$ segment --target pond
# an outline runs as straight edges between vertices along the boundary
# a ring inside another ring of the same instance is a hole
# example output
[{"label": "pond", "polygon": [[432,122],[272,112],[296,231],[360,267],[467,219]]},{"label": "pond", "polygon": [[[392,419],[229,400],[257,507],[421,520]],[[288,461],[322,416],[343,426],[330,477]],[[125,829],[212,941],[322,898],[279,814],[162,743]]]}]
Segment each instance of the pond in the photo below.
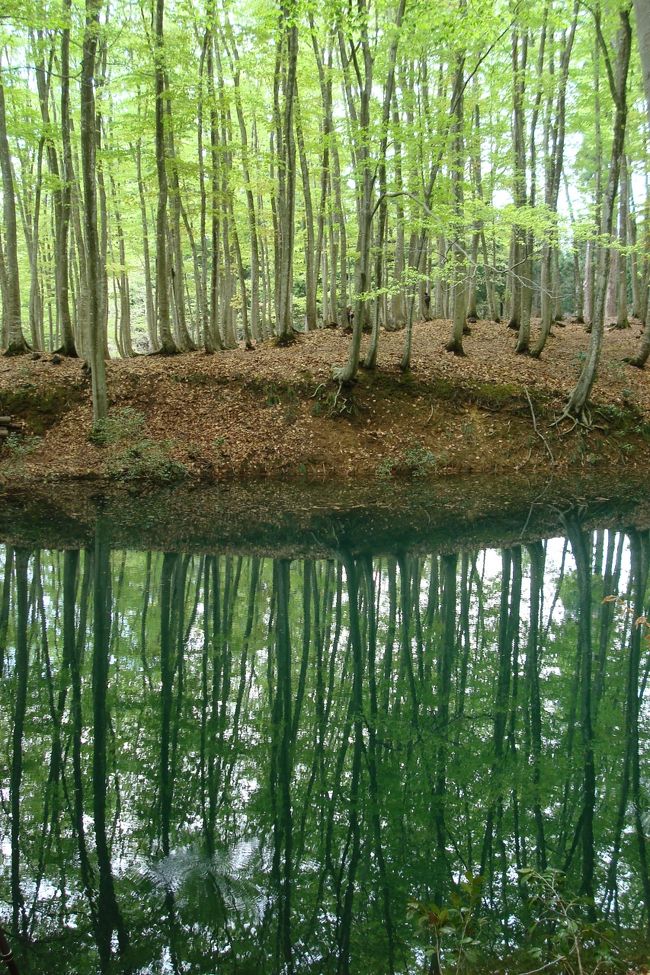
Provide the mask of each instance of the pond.
[{"label": "pond", "polygon": [[340,512],[284,521],[275,533],[223,538],[228,512],[212,513],[221,537],[187,533],[166,540],[142,512],[161,509],[154,496],[147,508],[100,504],[98,518],[31,524],[27,501],[0,549],[0,664],[1,838],[0,917],[22,973],[319,973],[511,972],[625,970],[644,959],[650,902],[648,793],[650,624],[646,618],[650,553],[647,520],[632,507],[557,505],[508,512],[492,522],[443,512],[437,526],[430,513],[443,502],[431,496],[424,507],[431,531],[389,502],[377,536],[366,510],[346,533]]}]

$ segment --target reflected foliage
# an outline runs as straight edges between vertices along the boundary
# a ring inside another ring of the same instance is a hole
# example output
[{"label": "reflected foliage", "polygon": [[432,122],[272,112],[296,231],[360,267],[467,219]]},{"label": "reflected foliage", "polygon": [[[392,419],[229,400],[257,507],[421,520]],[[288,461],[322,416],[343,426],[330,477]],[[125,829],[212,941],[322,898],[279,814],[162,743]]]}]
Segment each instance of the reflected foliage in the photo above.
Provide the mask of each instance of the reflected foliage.
[{"label": "reflected foliage", "polygon": [[625,971],[644,955],[650,914],[648,866],[648,575],[650,547],[647,533],[585,532],[576,518],[566,517],[566,537],[503,549],[422,556],[353,557],[342,551],[339,561],[111,550],[100,526],[93,546],[81,551],[0,550],[0,745],[2,751],[0,912],[23,971],[69,973],[382,973],[498,971]]}]

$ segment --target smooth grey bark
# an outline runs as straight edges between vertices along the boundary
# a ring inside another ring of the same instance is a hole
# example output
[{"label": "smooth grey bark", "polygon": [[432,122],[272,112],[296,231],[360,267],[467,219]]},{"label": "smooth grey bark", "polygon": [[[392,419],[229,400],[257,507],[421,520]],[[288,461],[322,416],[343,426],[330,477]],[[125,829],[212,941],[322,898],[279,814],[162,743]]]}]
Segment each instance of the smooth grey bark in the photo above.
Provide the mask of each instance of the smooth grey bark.
[{"label": "smooth grey bark", "polygon": [[[560,58],[559,73],[555,86],[555,109],[549,133],[550,145],[546,163],[545,196],[545,204],[553,213],[557,213],[560,186],[563,169],[566,126],[566,94],[570,62],[576,32],[579,4],[575,2],[571,26],[565,39]],[[539,358],[549,336],[554,315],[553,296],[559,289],[553,288],[553,261],[557,259],[558,244],[554,233],[554,239],[545,245],[542,258],[541,281],[541,326],[539,338],[530,354],[535,358]]]},{"label": "smooth grey bark", "polygon": [[[222,339],[225,348],[233,348],[237,347],[236,314],[232,300],[235,290],[233,275],[233,263],[236,263],[236,229],[233,206],[233,192],[230,176],[232,169],[232,120],[229,106],[225,96],[225,88],[219,47],[216,43],[216,32],[214,42],[215,65],[217,70],[217,79],[220,131],[218,135],[221,165],[217,169],[221,180],[220,194],[222,243],[223,251],[223,276],[221,309]],[[242,295],[242,303],[246,302],[245,291]]]},{"label": "smooth grey bark", "polygon": [[637,40],[639,49],[646,101],[646,105],[648,117],[648,121],[650,125],[650,4],[645,0],[633,0],[637,26]]},{"label": "smooth grey bark", "polygon": [[88,307],[88,337],[92,383],[93,419],[94,424],[105,418],[108,412],[108,406],[104,354],[104,333],[101,317],[101,301],[99,273],[100,254],[97,215],[96,134],[95,85],[95,68],[101,0],[86,0],[86,21],[84,34],[81,81],[81,156],[84,199],[84,224],[87,259]]},{"label": "smooth grey bark", "polygon": [[[600,24],[597,17],[597,28],[606,59],[611,92],[615,107],[614,127],[608,179],[603,200],[602,221],[602,232],[607,239],[611,239],[613,228],[614,203],[619,181],[619,174],[624,145],[627,110],[626,88],[631,46],[630,10],[624,7],[619,13],[619,27],[617,39],[617,56],[615,66],[610,65],[609,53],[601,33]],[[591,335],[587,357],[578,380],[564,411],[564,415],[579,420],[588,420],[587,403],[596,377],[602,346],[605,317],[605,303],[610,265],[610,247],[600,247],[596,280],[596,290]]]},{"label": "smooth grey bark", "polygon": [[454,114],[452,148],[452,189],[454,216],[453,249],[453,314],[451,335],[445,347],[446,351],[451,352],[458,356],[464,356],[463,335],[466,325],[467,287],[463,232],[464,200],[463,184],[464,174],[463,104],[465,56],[462,54],[457,57],[457,61],[453,92]]},{"label": "smooth grey bark", "polygon": [[294,125],[298,44],[297,13],[294,0],[285,0],[281,4],[279,36],[274,79],[274,109],[277,144],[277,204],[276,269],[276,331],[279,342],[285,345],[293,340],[293,275],[295,223],[296,167],[296,145]]},{"label": "smooth grey bark", "polygon": [[[332,314],[329,309],[330,285],[328,277],[327,246],[325,242],[326,222],[326,207],[328,194],[331,190],[330,160],[331,154],[330,142],[333,138],[332,95],[332,87],[331,72],[325,73],[325,67],[331,68],[331,51],[321,54],[312,14],[310,11],[310,32],[318,72],[322,106],[321,132],[322,136],[322,156],[320,182],[320,196],[317,214],[316,248],[313,260],[315,287],[317,289],[319,273],[321,277],[322,309],[322,321],[324,325],[333,324],[336,314],[336,294],[332,306]],[[332,213],[327,222],[328,242],[333,246]]]},{"label": "smooth grey bark", "polygon": [[[629,188],[627,231],[627,237],[631,248],[630,263],[630,272],[632,296],[632,317],[641,318],[642,299],[641,295],[642,285],[638,248],[638,235],[634,196],[631,180],[628,180]],[[630,163],[626,164],[629,171]]]},{"label": "smooth grey bark", "polygon": [[[514,160],[513,161],[513,194],[515,207],[519,209],[526,205],[526,158],[524,134],[524,101],[528,44],[527,31],[522,35],[518,26],[513,33],[512,46],[513,92],[513,118],[512,127]],[[525,258],[525,232],[521,226],[517,225],[513,229],[511,271],[511,313],[508,327],[518,332],[517,352],[528,352],[529,327],[521,322],[522,299],[522,268]]]},{"label": "smooth grey bark", "polygon": [[309,332],[317,327],[317,311],[316,288],[318,273],[318,253],[315,246],[314,219],[309,168],[305,145],[300,106],[300,101],[296,91],[295,104],[295,128],[302,182],[304,206],[305,210],[305,281],[306,303],[306,327]]},{"label": "smooth grey bark", "polygon": [[[383,95],[382,122],[382,135],[378,152],[379,164],[378,170],[379,188],[379,214],[375,266],[375,289],[380,290],[382,286],[385,255],[384,239],[387,225],[387,189],[386,156],[388,141],[388,134],[395,81],[395,66],[399,34],[405,8],[405,0],[401,0],[396,19],[396,29],[389,53],[389,63]],[[378,351],[380,318],[379,307],[379,300],[376,300],[370,344],[362,366],[367,369],[375,369]]]},{"label": "smooth grey bark", "polygon": [[185,280],[181,228],[183,210],[180,185],[178,174],[178,163],[175,145],[172,113],[168,79],[165,74],[165,96],[167,156],[169,163],[169,179],[171,220],[169,222],[169,230],[171,238],[171,288],[175,309],[178,334],[177,345],[184,351],[194,351],[196,346],[189,332],[187,324],[185,298]]},{"label": "smooth grey bark", "polygon": [[[207,75],[207,90],[210,109],[210,156],[211,168],[210,191],[210,239],[211,243],[210,278],[208,293],[209,323],[209,340],[204,336],[205,351],[212,352],[216,346],[220,350],[223,346],[219,317],[219,266],[220,244],[220,213],[219,206],[220,184],[219,135],[219,119],[214,80],[214,32],[211,28],[208,40],[206,65]],[[229,296],[225,296],[224,301],[229,300]]]},{"label": "smooth grey bark", "polygon": [[6,271],[4,319],[7,332],[7,342],[6,355],[19,355],[29,350],[22,331],[21,318],[21,305],[15,193],[10,151],[7,133],[4,84],[0,71],[0,166],[2,177],[4,230],[5,234],[5,265]]},{"label": "smooth grey bark", "polygon": [[109,173],[109,178],[112,196],[118,247],[119,269],[117,280],[119,296],[119,327],[122,350],[122,355],[126,357],[133,357],[135,354],[132,343],[130,304],[130,289],[126,261],[126,250],[125,239],[121,215],[119,207],[119,199],[113,175]]},{"label": "smooth grey bark", "polygon": [[156,221],[156,291],[158,332],[161,345],[160,351],[165,355],[174,354],[179,351],[172,335],[171,326],[168,289],[167,220],[168,184],[166,166],[165,109],[164,38],[163,34],[164,18],[164,0],[155,0],[155,36],[154,59],[155,93],[155,145],[158,188],[158,197]]},{"label": "smooth grey bark", "polygon": [[0,323],[0,347],[5,347],[7,343],[7,316],[8,302],[7,273],[2,236],[0,233],[0,296],[2,303],[2,320]]},{"label": "smooth grey bark", "polygon": [[[341,169],[333,117],[332,83],[333,52],[331,46],[321,52],[312,14],[310,14],[310,28],[314,53],[318,71],[323,111],[323,148],[317,255],[321,269],[322,300],[323,324],[345,323],[348,302],[347,241],[341,191]],[[327,244],[322,243],[325,233],[327,189],[334,199],[330,204],[327,222]]]},{"label": "smooth grey bark", "polygon": [[199,227],[201,267],[200,302],[199,315],[201,340],[206,354],[214,354],[215,348],[210,326],[210,319],[208,303],[208,270],[209,264],[207,226],[207,204],[206,171],[204,159],[204,143],[203,138],[205,109],[206,76],[208,48],[212,42],[210,29],[206,28],[203,38],[203,42],[199,65],[199,79],[197,113],[197,152],[199,172],[199,186],[200,204]]},{"label": "smooth grey bark", "polygon": [[241,141],[242,169],[244,178],[248,221],[248,228],[251,256],[250,268],[251,284],[251,317],[250,326],[253,339],[258,342],[262,337],[260,318],[260,253],[258,228],[254,196],[252,187],[247,128],[241,100],[240,79],[241,73],[239,55],[230,23],[226,14],[226,28],[232,63],[234,97]]},{"label": "smooth grey bark", "polygon": [[[339,29],[339,50],[344,75],[346,103],[356,137],[353,153],[356,172],[358,225],[357,254],[355,265],[355,295],[353,333],[347,363],[342,367],[333,369],[333,376],[340,382],[350,382],[355,378],[359,365],[362,329],[366,310],[366,293],[369,289],[370,280],[371,232],[373,216],[374,180],[371,163],[370,129],[370,110],[374,73],[374,57],[369,40],[366,2],[361,0],[359,7],[362,12],[358,50]],[[406,0],[400,0],[394,23],[394,34],[389,53],[384,94],[384,110],[390,112],[396,58],[401,26],[406,6]],[[355,94],[351,75],[353,67],[357,78],[358,99]],[[363,74],[360,70],[358,51],[360,49],[363,65]]]},{"label": "smooth grey bark", "polygon": [[619,221],[618,236],[621,249],[618,253],[616,291],[617,310],[616,315],[616,328],[621,329],[629,328],[627,293],[627,257],[624,249],[628,243],[629,195],[629,186],[626,157],[624,152],[621,161],[619,201]]},{"label": "smooth grey bark", "polygon": [[143,254],[142,262],[143,266],[145,283],[145,307],[147,330],[151,351],[157,351],[158,344],[156,314],[151,275],[151,266],[147,212],[142,171],[142,149],[141,140],[139,139],[136,146],[135,156],[136,160],[136,171],[141,218]]},{"label": "smooth grey bark", "polygon": [[[355,378],[359,364],[363,323],[365,312],[365,294],[369,289],[373,186],[373,181],[369,159],[370,148],[368,135],[370,120],[370,103],[373,84],[374,60],[368,35],[365,0],[362,0],[363,14],[358,45],[362,56],[363,72],[361,77],[356,48],[339,29],[339,51],[344,74],[346,104],[351,124],[356,135],[352,150],[353,160],[356,172],[358,226],[355,269],[355,292],[353,330],[347,362],[344,366],[332,369],[334,378],[340,382],[350,382]],[[353,60],[358,76],[358,105],[355,96],[351,75]]]},{"label": "smooth grey bark", "polygon": [[77,357],[77,347],[70,310],[69,293],[69,236],[72,184],[74,177],[70,133],[70,36],[71,0],[64,0],[65,22],[61,37],[61,82],[60,105],[62,144],[61,174],[62,178],[60,223],[56,250],[58,311],[62,342],[62,350],[66,356]]},{"label": "smooth grey bark", "polygon": [[[405,295],[402,285],[402,280],[405,264],[405,249],[404,208],[401,195],[396,198],[395,241],[393,269],[393,277],[396,286],[400,288],[398,292],[391,297],[391,328],[399,329],[405,326],[407,313]],[[393,112],[393,123],[395,134],[393,143],[394,147],[394,181],[397,193],[403,193],[402,159],[402,148],[399,133],[399,125],[400,121],[398,108],[395,104]]]},{"label": "smooth grey bark", "polygon": [[585,273],[585,289],[588,301],[588,309],[587,313],[588,331],[591,331],[595,308],[596,284],[596,269],[597,257],[596,238],[600,231],[602,216],[602,137],[600,120],[601,112],[600,81],[600,47],[597,37],[594,46],[593,62],[594,68],[594,131],[596,182],[595,190],[594,239],[588,242],[589,252],[589,260]]}]

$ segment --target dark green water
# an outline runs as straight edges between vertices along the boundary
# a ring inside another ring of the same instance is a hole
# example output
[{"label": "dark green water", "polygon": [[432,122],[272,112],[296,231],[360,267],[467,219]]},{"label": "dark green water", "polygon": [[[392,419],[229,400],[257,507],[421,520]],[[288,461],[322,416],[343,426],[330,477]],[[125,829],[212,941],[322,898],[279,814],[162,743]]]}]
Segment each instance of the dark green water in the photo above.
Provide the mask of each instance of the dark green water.
[{"label": "dark green water", "polygon": [[112,550],[103,530],[83,549],[53,550],[0,546],[0,841],[0,915],[23,972],[37,973],[388,973],[497,971],[555,971],[622,971],[643,957],[648,922],[649,752],[648,532],[584,531],[576,516],[567,517],[564,538],[430,555],[395,553],[318,559]]}]

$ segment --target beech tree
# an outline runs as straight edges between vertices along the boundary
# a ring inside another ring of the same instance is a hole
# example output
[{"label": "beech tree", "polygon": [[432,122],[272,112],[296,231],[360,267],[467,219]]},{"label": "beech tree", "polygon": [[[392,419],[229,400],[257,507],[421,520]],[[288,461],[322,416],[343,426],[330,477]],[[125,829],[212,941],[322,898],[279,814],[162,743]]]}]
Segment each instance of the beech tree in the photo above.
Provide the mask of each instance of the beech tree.
[{"label": "beech tree", "polygon": [[101,0],[86,0],[86,19],[83,44],[81,84],[81,159],[84,200],[84,226],[88,263],[88,342],[92,380],[93,419],[96,424],[108,415],[108,403],[104,356],[104,332],[100,301],[100,282],[99,241],[97,219],[97,173],[96,158],[97,140],[95,86],[95,73]]},{"label": "beech tree", "polygon": [[[95,170],[99,269],[90,269],[81,138],[83,34],[80,0],[58,0],[27,15],[12,4],[12,29],[4,33],[0,141],[4,222],[0,234],[0,284],[4,347],[17,352],[33,347],[90,358],[92,276],[96,274],[104,356],[233,348],[333,325],[352,330],[347,359],[333,370],[338,382],[353,382],[359,366],[376,367],[383,328],[404,328],[402,369],[409,369],[417,320],[446,319],[450,351],[462,352],[466,320],[505,317],[517,334],[512,344],[522,354],[550,355],[548,340],[554,320],[569,313],[591,329],[589,368],[569,412],[582,417],[596,371],[600,336],[606,321],[647,314],[649,214],[646,197],[647,154],[639,117],[648,117],[647,5],[636,3],[636,41],[629,52],[642,68],[627,72],[626,92],[619,91],[620,53],[613,41],[622,0],[602,8],[537,0],[525,7],[459,0],[426,11],[403,0],[362,0],[353,8],[328,0],[318,8],[295,1],[257,0],[250,8],[217,0],[165,10],[164,0],[139,7],[109,0],[102,6],[96,55]],[[635,364],[644,364],[650,340],[646,333]],[[599,322],[602,288],[608,297]]]},{"label": "beech tree", "polygon": [[11,157],[7,134],[5,95],[2,75],[0,66],[0,167],[2,174],[4,228],[5,236],[5,245],[3,259],[3,322],[6,329],[7,340],[6,355],[17,355],[26,352],[28,347],[21,328],[21,302],[15,194]]},{"label": "beech tree", "polygon": [[165,55],[163,31],[164,21],[164,0],[155,0],[154,68],[155,90],[155,140],[156,168],[158,187],[158,200],[156,214],[156,293],[158,330],[163,354],[175,354],[178,350],[171,331],[169,303],[169,276],[167,254],[167,228],[168,180],[166,159],[167,155],[167,142],[165,134]]},{"label": "beech tree", "polygon": [[[650,128],[650,7],[641,0],[635,0],[634,7],[636,19],[638,44],[639,48],[644,85],[648,123]],[[650,328],[647,321],[648,301],[648,281],[645,280],[645,293],[642,300],[645,311],[644,318],[645,327],[637,356],[630,360],[632,365],[643,368],[650,355]]]},{"label": "beech tree", "polygon": [[[619,26],[616,38],[616,59],[612,60],[610,49],[603,34],[599,15],[596,11],[596,28],[606,65],[610,90],[615,109],[614,128],[608,178],[603,201],[601,229],[606,241],[612,237],[615,199],[618,188],[620,170],[624,152],[625,130],[627,115],[627,80],[631,49],[630,4],[624,3],[619,13]],[[566,416],[589,423],[587,404],[596,375],[601,352],[605,322],[605,305],[611,258],[611,248],[606,243],[598,248],[599,253],[595,285],[595,294],[589,348],[583,368],[565,409]]]}]

